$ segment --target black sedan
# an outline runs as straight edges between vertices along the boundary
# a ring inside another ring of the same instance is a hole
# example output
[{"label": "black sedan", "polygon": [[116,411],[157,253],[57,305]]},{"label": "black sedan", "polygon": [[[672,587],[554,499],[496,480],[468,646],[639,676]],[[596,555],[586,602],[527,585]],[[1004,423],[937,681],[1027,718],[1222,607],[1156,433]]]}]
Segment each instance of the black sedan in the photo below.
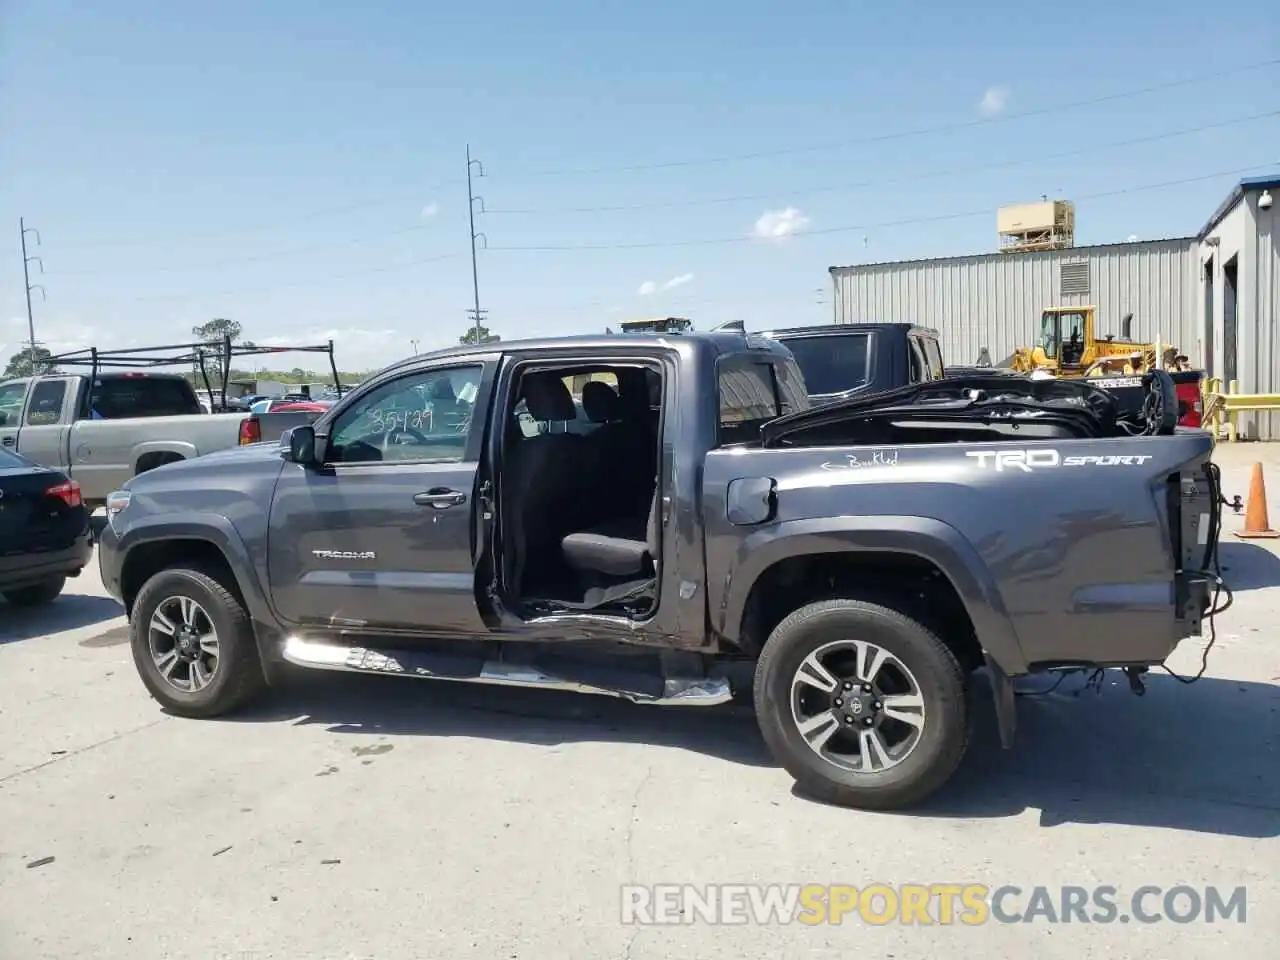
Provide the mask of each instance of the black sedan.
[{"label": "black sedan", "polygon": [[40,466],[15,453],[0,449],[0,594],[14,606],[34,606],[51,602],[61,593],[67,577],[78,576],[93,554],[88,513],[83,503],[79,485],[61,472]]}]

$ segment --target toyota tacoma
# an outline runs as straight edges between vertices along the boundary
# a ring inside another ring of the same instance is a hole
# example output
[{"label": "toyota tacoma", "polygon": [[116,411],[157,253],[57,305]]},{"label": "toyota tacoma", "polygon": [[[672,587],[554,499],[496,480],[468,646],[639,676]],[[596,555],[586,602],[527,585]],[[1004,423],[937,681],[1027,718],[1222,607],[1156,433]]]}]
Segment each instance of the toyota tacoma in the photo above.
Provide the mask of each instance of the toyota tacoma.
[{"label": "toyota tacoma", "polygon": [[1085,383],[979,375],[928,382],[812,407],[795,357],[775,339],[732,331],[670,336],[594,336],[468,346],[404,360],[371,377],[310,425],[297,426],[280,439],[150,470],[110,495],[99,557],[104,583],[129,613],[134,663],[148,692],[170,712],[211,718],[242,706],[292,667],[604,693],[642,703],[691,707],[751,698],[766,745],[809,795],[854,807],[891,809],[918,803],[950,779],[969,743],[968,678],[986,667],[1004,745],[1014,734],[1013,679],[1066,668],[1125,668],[1134,684],[1212,616],[1220,493],[1209,434],[1176,427],[1176,403],[1168,377],[1152,373],[1140,414],[1118,415],[1113,397]]}]

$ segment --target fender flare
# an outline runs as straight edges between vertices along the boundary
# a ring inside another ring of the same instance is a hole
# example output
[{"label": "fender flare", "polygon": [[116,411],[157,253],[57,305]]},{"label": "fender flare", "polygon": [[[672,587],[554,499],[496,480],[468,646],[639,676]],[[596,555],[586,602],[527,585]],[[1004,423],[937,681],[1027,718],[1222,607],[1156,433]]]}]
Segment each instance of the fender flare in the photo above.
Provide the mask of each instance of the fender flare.
[{"label": "fender flare", "polygon": [[173,453],[186,460],[197,458],[199,453],[195,445],[187,441],[169,440],[161,441],[148,441],[137,444],[131,448],[132,468],[132,475],[137,475],[140,460],[149,454],[160,453]]},{"label": "fender flare", "polygon": [[731,640],[738,640],[748,599],[759,578],[776,563],[794,557],[817,554],[890,552],[916,556],[937,566],[955,588],[973,624],[980,646],[1011,677],[1027,672],[1027,663],[1011,620],[992,576],[976,550],[957,529],[939,520],[920,516],[873,516],[841,516],[785,521],[753,533],[740,543],[732,562],[719,611],[720,631]]},{"label": "fender flare", "polygon": [[120,558],[119,568],[122,579],[131,553],[137,546],[174,539],[187,539],[208,542],[218,549],[226,560],[251,616],[255,621],[270,624],[275,622],[257,574],[251,553],[232,523],[224,516],[208,513],[194,513],[177,518],[171,517],[141,518],[129,527],[120,538],[117,549]]}]

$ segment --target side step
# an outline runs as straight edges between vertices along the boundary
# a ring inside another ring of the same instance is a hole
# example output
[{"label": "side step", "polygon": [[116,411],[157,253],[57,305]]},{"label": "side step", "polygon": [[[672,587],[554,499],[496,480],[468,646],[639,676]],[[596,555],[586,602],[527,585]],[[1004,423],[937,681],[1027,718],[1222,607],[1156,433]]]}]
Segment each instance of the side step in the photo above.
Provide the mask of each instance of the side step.
[{"label": "side step", "polygon": [[666,706],[715,706],[731,702],[733,694],[727,677],[663,677],[638,671],[624,673],[616,669],[604,669],[588,664],[572,664],[562,657],[555,657],[559,667],[554,671],[533,664],[513,663],[478,656],[450,655],[408,650],[384,650],[316,641],[292,635],[286,639],[282,654],[289,663],[305,668],[380,675],[392,675],[506,686],[553,689],[616,697],[637,703]]}]

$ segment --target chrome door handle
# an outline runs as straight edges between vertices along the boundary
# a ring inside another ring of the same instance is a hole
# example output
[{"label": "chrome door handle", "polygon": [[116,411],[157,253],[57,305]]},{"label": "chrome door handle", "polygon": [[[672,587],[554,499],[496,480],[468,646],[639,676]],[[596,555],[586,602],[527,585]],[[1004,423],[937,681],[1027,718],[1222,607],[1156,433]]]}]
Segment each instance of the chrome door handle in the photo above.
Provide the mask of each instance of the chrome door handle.
[{"label": "chrome door handle", "polygon": [[422,506],[430,506],[436,509],[444,509],[448,507],[465,503],[467,498],[466,494],[458,491],[435,488],[425,492],[416,494],[413,499],[415,504]]}]

